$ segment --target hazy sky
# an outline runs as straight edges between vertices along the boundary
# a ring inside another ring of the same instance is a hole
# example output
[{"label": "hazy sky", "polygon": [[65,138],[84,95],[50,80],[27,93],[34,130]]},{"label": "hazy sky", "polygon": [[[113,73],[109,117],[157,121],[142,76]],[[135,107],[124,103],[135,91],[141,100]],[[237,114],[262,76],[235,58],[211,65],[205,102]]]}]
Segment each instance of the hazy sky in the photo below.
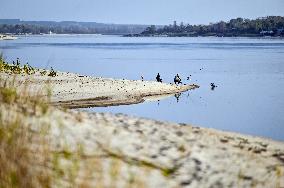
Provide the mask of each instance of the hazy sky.
[{"label": "hazy sky", "polygon": [[149,24],[168,24],[175,20],[193,24],[204,24],[238,17],[253,18],[271,15],[279,15],[284,16],[284,0],[1,0],[0,13],[0,18],[19,18],[23,20],[47,20],[60,21],[64,20],[85,21],[91,21],[109,23],[126,23]]}]

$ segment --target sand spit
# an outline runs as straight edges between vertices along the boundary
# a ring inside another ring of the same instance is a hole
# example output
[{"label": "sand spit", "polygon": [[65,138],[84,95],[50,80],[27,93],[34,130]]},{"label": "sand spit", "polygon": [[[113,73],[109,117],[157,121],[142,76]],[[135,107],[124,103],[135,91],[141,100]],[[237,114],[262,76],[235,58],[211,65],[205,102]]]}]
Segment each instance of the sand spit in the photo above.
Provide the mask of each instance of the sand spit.
[{"label": "sand spit", "polygon": [[[68,108],[76,108],[95,107],[108,106],[134,104],[144,102],[149,97],[154,97],[158,98],[159,96],[163,97],[164,95],[175,94],[200,87],[194,84],[190,85],[181,85],[177,86],[173,84],[169,84],[152,81],[130,80],[119,79],[101,78],[90,77],[72,73],[58,72],[56,77],[44,76],[37,73],[33,75],[26,75],[22,74],[15,79],[23,86],[27,83],[34,90],[32,92],[39,90],[47,85],[51,88],[52,92],[51,101],[54,106],[62,106]],[[7,78],[12,77],[7,74],[1,73],[1,77]]]}]

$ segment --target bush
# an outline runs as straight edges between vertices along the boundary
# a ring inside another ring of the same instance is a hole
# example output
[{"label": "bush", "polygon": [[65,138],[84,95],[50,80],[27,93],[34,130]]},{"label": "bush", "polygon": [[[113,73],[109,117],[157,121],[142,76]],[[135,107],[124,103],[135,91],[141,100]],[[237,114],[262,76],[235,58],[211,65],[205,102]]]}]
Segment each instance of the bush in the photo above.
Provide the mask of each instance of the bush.
[{"label": "bush", "polygon": [[0,54],[0,72],[10,73],[17,74],[25,73],[26,74],[33,74],[35,73],[35,69],[27,63],[22,68],[20,62],[20,61],[17,57],[16,63],[14,60],[12,64],[9,64],[4,60],[3,55]]},{"label": "bush", "polygon": [[51,66],[51,70],[48,75],[49,76],[53,77],[57,76],[56,70],[55,72],[54,70]]}]

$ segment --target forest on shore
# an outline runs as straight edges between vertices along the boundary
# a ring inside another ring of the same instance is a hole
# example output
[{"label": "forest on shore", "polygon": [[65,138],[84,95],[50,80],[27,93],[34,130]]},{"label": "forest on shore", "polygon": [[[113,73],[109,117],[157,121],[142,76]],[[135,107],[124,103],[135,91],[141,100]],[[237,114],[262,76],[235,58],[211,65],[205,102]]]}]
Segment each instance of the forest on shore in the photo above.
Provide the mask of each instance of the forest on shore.
[{"label": "forest on shore", "polygon": [[139,33],[143,31],[149,25],[127,24],[109,24],[93,22],[87,22],[65,21],[58,22],[54,21],[23,21],[19,19],[0,19],[0,34],[13,34],[17,35],[32,34],[52,34],[50,33],[57,34],[120,34]]},{"label": "forest on shore", "polygon": [[25,34],[99,34],[118,34],[131,37],[150,36],[186,37],[207,36],[230,37],[260,37],[264,36],[279,37],[284,37],[284,17],[280,16],[269,16],[267,17],[252,19],[236,18],[226,22],[222,21],[215,23],[211,23],[207,25],[196,25],[184,24],[182,21],[179,25],[175,20],[172,24],[163,26],[159,25],[149,25],[127,24],[108,24],[92,22],[84,22],[64,21],[60,22],[48,21],[22,21],[18,19],[0,19],[0,33],[5,34],[14,34],[18,35]]},{"label": "forest on shore", "polygon": [[230,21],[226,22],[222,21],[215,23],[211,23],[207,25],[192,25],[188,24],[186,25],[182,22],[178,25],[175,20],[173,24],[167,25],[161,28],[158,28],[154,25],[149,26],[142,32],[138,34],[130,35],[132,34],[126,36],[160,36],[179,37],[183,37],[208,36],[231,37],[254,37],[269,36],[274,37],[279,36],[284,37],[284,17],[278,16],[267,16],[269,17],[264,17],[251,20],[242,18],[231,19]]}]

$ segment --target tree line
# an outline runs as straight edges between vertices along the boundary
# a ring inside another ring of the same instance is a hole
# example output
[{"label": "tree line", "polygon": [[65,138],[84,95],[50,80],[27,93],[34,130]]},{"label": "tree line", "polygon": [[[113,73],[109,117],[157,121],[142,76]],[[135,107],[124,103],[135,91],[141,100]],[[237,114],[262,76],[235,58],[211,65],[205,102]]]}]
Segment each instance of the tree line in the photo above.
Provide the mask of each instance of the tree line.
[{"label": "tree line", "polygon": [[10,19],[6,20],[4,19],[0,19],[0,33],[5,34],[47,34],[51,33],[62,34],[120,34],[135,33],[142,32],[149,25],[113,24],[107,24],[92,22],[73,22],[65,21],[61,22],[37,21],[23,21]]},{"label": "tree line", "polygon": [[162,28],[157,29],[155,25],[148,26],[143,32],[135,36],[150,36],[155,35],[178,36],[223,36],[227,37],[242,36],[252,37],[263,36],[284,36],[284,17],[278,16],[267,16],[269,17],[258,18],[253,20],[240,18],[232,19],[227,22],[221,21],[217,23],[212,23],[208,25],[191,25],[189,24],[185,25],[182,23],[178,26],[175,21],[173,24],[167,25]]},{"label": "tree line", "polygon": [[95,28],[91,28],[75,26],[61,27],[63,26],[43,26],[39,25],[21,24],[10,25],[6,24],[1,24],[0,27],[0,33],[22,34],[47,34],[51,32],[53,33],[62,34],[90,34],[97,33],[97,31]]}]

